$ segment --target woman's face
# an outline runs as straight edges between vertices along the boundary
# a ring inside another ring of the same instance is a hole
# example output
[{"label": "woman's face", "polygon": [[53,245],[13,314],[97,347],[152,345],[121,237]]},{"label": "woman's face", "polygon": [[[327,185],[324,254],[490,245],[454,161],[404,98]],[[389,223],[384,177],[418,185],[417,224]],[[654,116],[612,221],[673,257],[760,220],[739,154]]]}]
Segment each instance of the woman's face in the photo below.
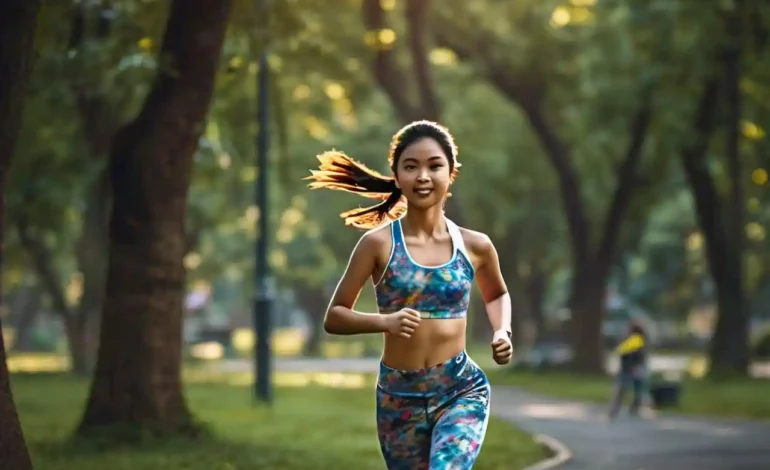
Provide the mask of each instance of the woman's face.
[{"label": "woman's face", "polygon": [[404,149],[398,161],[395,174],[396,182],[411,206],[424,209],[443,203],[450,185],[450,172],[449,159],[437,141],[428,137],[416,141]]}]

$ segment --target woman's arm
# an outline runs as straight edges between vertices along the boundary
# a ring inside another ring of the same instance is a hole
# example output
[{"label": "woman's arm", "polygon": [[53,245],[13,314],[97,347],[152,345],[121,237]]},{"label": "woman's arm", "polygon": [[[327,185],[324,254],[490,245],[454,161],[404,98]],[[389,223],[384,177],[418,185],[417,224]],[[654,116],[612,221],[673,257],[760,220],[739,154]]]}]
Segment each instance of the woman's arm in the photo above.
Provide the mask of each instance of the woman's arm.
[{"label": "woman's arm", "polygon": [[486,307],[487,314],[493,331],[497,334],[504,331],[510,339],[511,333],[511,299],[500,269],[498,254],[493,244],[488,236],[478,233],[476,237],[474,247],[477,254],[478,264],[476,270],[476,280]]},{"label": "woman's arm", "polygon": [[512,358],[513,350],[511,339],[512,334],[511,323],[511,299],[500,269],[498,255],[494,246],[488,236],[478,232],[467,231],[471,247],[474,254],[476,268],[475,273],[476,280],[484,302],[489,320],[494,332],[491,344],[493,352],[493,358],[496,363],[502,365],[509,363]]},{"label": "woman's arm", "polygon": [[383,315],[358,312],[352,309],[364,285],[372,275],[375,267],[375,259],[378,248],[378,240],[373,236],[375,232],[369,232],[360,239],[352,253],[345,271],[337,286],[326,313],[324,321],[324,329],[328,334],[343,335],[348,335],[385,332],[386,328]]}]

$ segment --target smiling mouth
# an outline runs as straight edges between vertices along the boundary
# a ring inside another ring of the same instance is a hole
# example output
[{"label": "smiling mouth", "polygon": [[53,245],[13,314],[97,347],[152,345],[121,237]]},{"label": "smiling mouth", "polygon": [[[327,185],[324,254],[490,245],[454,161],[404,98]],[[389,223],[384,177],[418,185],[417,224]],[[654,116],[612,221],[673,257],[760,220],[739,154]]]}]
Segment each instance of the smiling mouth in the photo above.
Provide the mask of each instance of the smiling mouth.
[{"label": "smiling mouth", "polygon": [[415,189],[414,192],[419,195],[425,196],[430,194],[433,190],[434,189],[428,188],[426,189]]}]

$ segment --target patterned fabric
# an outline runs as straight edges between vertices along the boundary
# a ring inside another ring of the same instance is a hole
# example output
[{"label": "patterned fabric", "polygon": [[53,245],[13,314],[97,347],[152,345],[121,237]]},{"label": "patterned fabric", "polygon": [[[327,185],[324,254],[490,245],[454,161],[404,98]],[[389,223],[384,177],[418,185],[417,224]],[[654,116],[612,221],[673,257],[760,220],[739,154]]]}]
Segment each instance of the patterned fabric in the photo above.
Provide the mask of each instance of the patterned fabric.
[{"label": "patterned fabric", "polygon": [[402,371],[390,368],[381,362],[376,394],[378,434],[382,453],[388,470],[471,470],[480,452],[488,423],[490,394],[490,386],[485,374],[464,351],[455,357],[434,367],[412,371]]},{"label": "patterned fabric", "polygon": [[437,319],[461,318],[466,316],[470,299],[471,287],[474,276],[473,267],[465,251],[461,235],[457,226],[447,219],[447,223],[454,247],[454,253],[450,261],[440,266],[433,267],[423,266],[415,262],[409,254],[404,241],[403,231],[400,218],[391,224],[393,245],[390,259],[382,277],[375,287],[377,302],[380,313],[392,313],[404,308],[411,308],[420,312],[423,318]]}]

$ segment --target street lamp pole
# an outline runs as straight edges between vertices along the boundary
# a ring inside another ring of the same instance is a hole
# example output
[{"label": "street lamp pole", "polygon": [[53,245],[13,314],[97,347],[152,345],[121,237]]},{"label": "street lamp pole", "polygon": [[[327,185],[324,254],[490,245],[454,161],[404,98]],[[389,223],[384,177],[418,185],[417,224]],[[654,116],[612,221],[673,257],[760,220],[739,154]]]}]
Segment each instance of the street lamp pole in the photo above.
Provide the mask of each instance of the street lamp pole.
[{"label": "street lamp pole", "polygon": [[266,0],[257,0],[257,10],[261,24],[259,29],[260,37],[257,42],[260,52],[258,65],[257,88],[258,109],[257,113],[258,129],[256,140],[258,177],[256,191],[256,203],[259,210],[255,266],[256,292],[253,311],[255,334],[255,388],[256,398],[262,402],[271,403],[273,398],[272,381],[272,312],[274,288],[268,260],[269,230],[268,162],[269,140],[268,95],[268,24]]}]

